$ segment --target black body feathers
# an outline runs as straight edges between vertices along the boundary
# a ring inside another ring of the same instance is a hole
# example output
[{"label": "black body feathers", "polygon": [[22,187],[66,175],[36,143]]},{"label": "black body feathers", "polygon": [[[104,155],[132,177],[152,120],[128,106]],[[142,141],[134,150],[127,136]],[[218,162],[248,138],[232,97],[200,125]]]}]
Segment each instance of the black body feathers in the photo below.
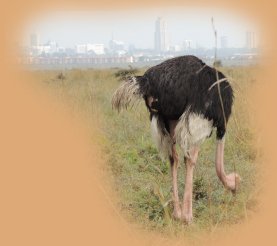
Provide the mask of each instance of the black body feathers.
[{"label": "black body feathers", "polygon": [[[202,115],[209,120],[213,120],[213,126],[217,128],[217,138],[221,139],[225,133],[225,125],[223,112],[221,104],[217,85],[212,85],[217,81],[216,70],[210,67],[197,57],[193,56],[181,56],[166,61],[147,70],[143,76],[136,76],[136,82],[139,86],[139,92],[143,97],[150,112],[151,117],[156,114],[165,121],[165,126],[169,120],[178,120],[185,111],[187,111]],[[227,123],[231,112],[233,101],[233,91],[226,78],[219,84],[226,120]],[[223,79],[226,77],[222,73],[218,71],[218,80]],[[154,100],[150,106],[147,100],[151,96]]]}]

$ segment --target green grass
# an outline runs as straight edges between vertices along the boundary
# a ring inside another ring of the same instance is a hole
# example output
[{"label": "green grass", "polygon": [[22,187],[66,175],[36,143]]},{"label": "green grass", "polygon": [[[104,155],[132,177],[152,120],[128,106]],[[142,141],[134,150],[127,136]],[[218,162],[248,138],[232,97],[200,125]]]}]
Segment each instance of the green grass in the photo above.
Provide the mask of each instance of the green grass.
[{"label": "green grass", "polygon": [[[258,191],[256,183],[258,173],[256,164],[259,152],[254,148],[255,138],[249,126],[249,118],[247,93],[255,81],[255,67],[241,67],[237,68],[221,68],[224,73],[232,78],[236,95],[233,114],[229,122],[225,151],[225,162],[227,174],[235,169],[241,176],[243,180],[238,193],[234,196],[223,188],[216,175],[214,166],[215,140],[215,134],[202,145],[194,176],[194,199],[193,203],[194,221],[193,225],[188,227],[179,222],[172,220],[171,185],[169,163],[161,161],[150,135],[150,124],[149,117],[143,102],[132,110],[128,110],[119,114],[111,109],[111,95],[120,83],[115,76],[117,69],[101,70],[71,70],[66,72],[64,81],[58,78],[58,72],[52,71],[33,72],[37,80],[51,88],[51,92],[69,104],[75,114],[82,113],[86,115],[88,122],[92,121],[97,123],[102,139],[101,144],[107,160],[105,169],[112,180],[112,186],[119,197],[117,206],[128,221],[133,222],[140,227],[164,233],[168,235],[181,235],[185,234],[196,235],[200,231],[214,232],[218,228],[240,223],[251,218],[252,213],[257,209],[257,195]],[[181,164],[179,171],[179,190],[181,196],[184,188],[184,165]],[[93,142],[92,131],[90,136]],[[142,69],[139,74],[143,73]]]}]

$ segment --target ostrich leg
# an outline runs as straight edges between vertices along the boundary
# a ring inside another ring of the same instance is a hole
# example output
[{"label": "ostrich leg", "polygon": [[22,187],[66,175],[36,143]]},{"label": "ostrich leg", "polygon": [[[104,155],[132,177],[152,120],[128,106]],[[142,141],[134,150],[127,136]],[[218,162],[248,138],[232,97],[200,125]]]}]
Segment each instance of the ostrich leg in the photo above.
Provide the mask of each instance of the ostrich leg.
[{"label": "ostrich leg", "polygon": [[197,160],[199,149],[198,147],[193,147],[190,152],[189,154],[189,158],[185,158],[186,170],[186,174],[185,187],[183,200],[182,211],[182,220],[184,220],[187,224],[191,223],[193,218],[192,208],[192,204],[193,196],[192,198],[193,186],[193,171]]},{"label": "ostrich leg", "polygon": [[172,179],[173,194],[172,196],[174,209],[173,213],[173,217],[176,219],[180,219],[181,217],[181,210],[179,201],[178,188],[177,180],[178,162],[178,156],[176,150],[175,144],[173,144],[172,147],[172,156],[170,156],[170,163]]},{"label": "ostrich leg", "polygon": [[239,183],[241,180],[240,176],[236,173],[232,173],[227,175],[225,174],[224,165],[224,138],[219,140],[218,140],[217,144],[216,153],[216,158],[215,162],[216,166],[216,172],[219,178],[225,187],[235,193],[238,188]]},{"label": "ostrich leg", "polygon": [[171,170],[172,182],[173,193],[172,196],[174,209],[173,213],[173,217],[176,219],[181,219],[181,211],[179,199],[178,188],[178,179],[177,181],[178,173],[178,164],[179,160],[178,159],[178,155],[176,150],[175,137],[175,129],[177,122],[175,121],[171,121],[169,125],[170,129],[170,135],[173,141],[172,150],[172,156],[169,157]]}]

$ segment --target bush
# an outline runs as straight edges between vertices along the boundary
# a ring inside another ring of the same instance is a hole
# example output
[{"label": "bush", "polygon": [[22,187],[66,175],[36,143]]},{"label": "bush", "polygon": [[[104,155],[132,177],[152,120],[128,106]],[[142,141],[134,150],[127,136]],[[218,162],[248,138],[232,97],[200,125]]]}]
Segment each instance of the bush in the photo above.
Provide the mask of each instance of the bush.
[{"label": "bush", "polygon": [[130,65],[129,69],[122,69],[118,70],[115,74],[115,77],[119,79],[119,80],[123,80],[129,77],[130,76],[134,76],[137,72],[138,74],[138,69],[134,68],[133,69]]}]

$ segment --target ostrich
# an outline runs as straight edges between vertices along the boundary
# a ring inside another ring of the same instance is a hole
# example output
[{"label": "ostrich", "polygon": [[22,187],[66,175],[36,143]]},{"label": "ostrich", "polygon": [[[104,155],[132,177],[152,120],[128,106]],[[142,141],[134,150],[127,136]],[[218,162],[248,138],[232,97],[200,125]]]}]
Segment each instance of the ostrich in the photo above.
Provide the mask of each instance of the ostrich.
[{"label": "ostrich", "polygon": [[[193,171],[196,164],[200,146],[206,138],[211,136],[213,128],[216,128],[216,134],[217,142],[215,158],[215,162],[216,172],[220,180],[227,189],[233,192],[237,190],[238,184],[240,180],[240,176],[236,173],[226,174],[224,170],[224,137],[226,130],[226,125],[230,116],[233,102],[233,91],[225,76],[222,73],[207,65],[201,60],[194,56],[182,56],[167,60],[147,70],[143,76],[131,76],[125,80],[115,92],[112,99],[112,106],[119,111],[124,108],[133,106],[138,100],[143,99],[150,114],[151,127],[153,138],[160,153],[163,158],[169,158],[172,180],[172,184],[173,218],[181,220],[187,223],[191,223],[193,218],[192,207]],[[184,155],[184,160],[186,167],[186,173],[184,194],[182,204],[179,200],[177,174],[179,163],[178,157],[176,149],[178,143]]]}]

